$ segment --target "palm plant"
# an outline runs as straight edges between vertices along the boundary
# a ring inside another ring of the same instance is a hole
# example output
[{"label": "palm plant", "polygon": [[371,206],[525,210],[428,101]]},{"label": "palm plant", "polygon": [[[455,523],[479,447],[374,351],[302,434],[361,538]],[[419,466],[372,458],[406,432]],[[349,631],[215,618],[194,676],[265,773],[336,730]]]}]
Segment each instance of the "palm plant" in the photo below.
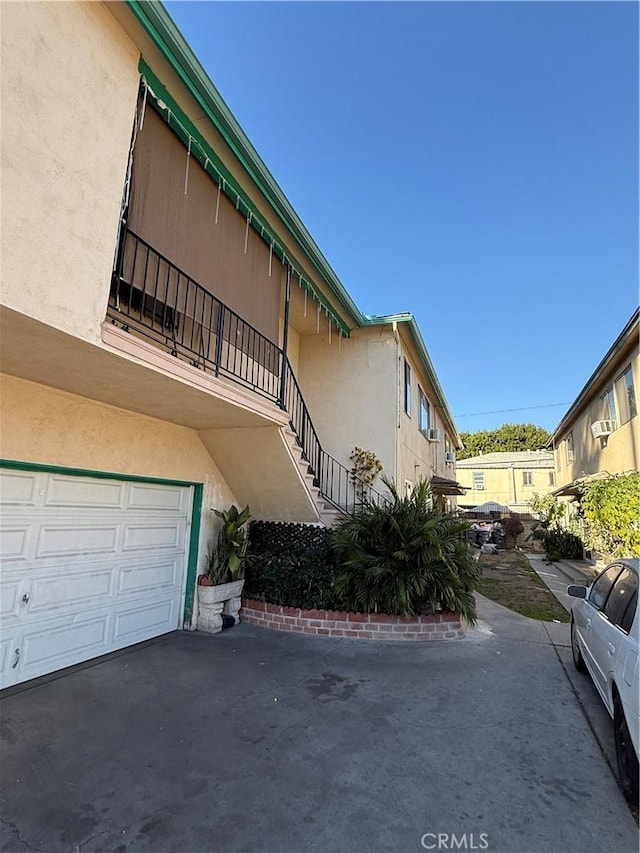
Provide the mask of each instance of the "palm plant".
[{"label": "palm plant", "polygon": [[463,534],[469,524],[452,513],[443,514],[431,507],[431,490],[428,481],[419,481],[408,496],[401,496],[393,482],[382,478],[391,495],[380,507],[366,499],[351,516],[345,517],[334,529],[331,542],[339,564],[335,587],[349,609],[365,612],[383,612],[393,615],[412,616],[430,609],[458,612],[473,624],[477,618],[473,590],[479,571]]}]

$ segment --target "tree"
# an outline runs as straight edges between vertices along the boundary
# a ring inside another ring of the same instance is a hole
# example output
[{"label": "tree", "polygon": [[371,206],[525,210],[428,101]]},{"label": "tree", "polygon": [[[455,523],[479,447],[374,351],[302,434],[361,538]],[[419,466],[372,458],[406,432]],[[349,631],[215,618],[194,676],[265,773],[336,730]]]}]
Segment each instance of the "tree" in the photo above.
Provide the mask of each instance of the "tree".
[{"label": "tree", "polygon": [[513,452],[543,449],[551,439],[551,434],[544,428],[531,424],[504,424],[499,429],[478,431],[474,433],[466,432],[461,432],[461,438],[464,445],[464,450],[458,452],[456,457],[460,460],[475,456],[481,453],[498,452]]}]

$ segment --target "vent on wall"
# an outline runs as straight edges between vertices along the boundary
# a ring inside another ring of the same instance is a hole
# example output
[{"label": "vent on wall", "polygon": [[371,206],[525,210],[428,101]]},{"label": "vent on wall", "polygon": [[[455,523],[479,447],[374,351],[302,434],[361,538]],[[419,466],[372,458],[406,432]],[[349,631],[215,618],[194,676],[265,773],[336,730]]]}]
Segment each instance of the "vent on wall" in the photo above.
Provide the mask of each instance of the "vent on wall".
[{"label": "vent on wall", "polygon": [[426,433],[426,436],[429,441],[438,442],[440,441],[440,430],[437,428],[429,428]]},{"label": "vent on wall", "polygon": [[615,422],[611,420],[601,420],[603,421],[598,421],[591,424],[591,430],[593,438],[605,437],[611,434],[615,428]]},{"label": "vent on wall", "polygon": [[456,459],[456,455],[455,452],[446,452],[445,455],[445,462],[448,463],[455,463]]}]

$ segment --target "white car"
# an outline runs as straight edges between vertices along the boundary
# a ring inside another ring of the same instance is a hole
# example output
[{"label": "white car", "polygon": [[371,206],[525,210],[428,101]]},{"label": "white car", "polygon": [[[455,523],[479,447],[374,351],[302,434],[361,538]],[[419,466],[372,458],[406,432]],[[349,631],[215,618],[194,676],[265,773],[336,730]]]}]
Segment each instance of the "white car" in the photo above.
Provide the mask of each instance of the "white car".
[{"label": "white car", "polygon": [[638,595],[640,559],[621,559],[606,567],[588,587],[572,585],[567,588],[568,594],[576,598],[571,611],[571,644],[574,663],[577,669],[590,674],[614,723],[616,754],[621,787],[628,800],[638,804],[640,720],[639,705],[640,683],[640,657]]}]

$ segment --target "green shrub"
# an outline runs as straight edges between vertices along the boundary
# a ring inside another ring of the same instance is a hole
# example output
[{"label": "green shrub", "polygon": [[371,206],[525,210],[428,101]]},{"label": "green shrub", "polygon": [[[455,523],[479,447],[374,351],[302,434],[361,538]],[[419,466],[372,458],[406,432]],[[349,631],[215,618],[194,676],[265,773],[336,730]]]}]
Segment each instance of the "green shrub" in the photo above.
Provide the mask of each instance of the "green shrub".
[{"label": "green shrub", "polygon": [[473,589],[479,574],[469,546],[464,539],[464,532],[470,525],[453,514],[442,514],[431,507],[431,496],[428,483],[421,481],[415,486],[410,496],[400,496],[393,482],[382,478],[392,497],[379,507],[365,500],[352,516],[344,517],[333,530],[332,542],[338,565],[338,575],[335,586],[339,597],[347,609],[364,612],[378,612],[407,616],[440,609],[460,613],[473,624],[476,615]]},{"label": "green shrub", "polygon": [[325,528],[301,524],[254,521],[249,527],[249,542],[246,568],[245,595],[274,604],[280,604],[304,609],[327,608],[332,609],[336,606],[334,584],[336,569],[330,546],[330,532]]},{"label": "green shrub", "polygon": [[619,557],[640,556],[640,472],[636,471],[601,480],[595,480],[585,486],[581,501],[581,506],[586,524],[586,541],[589,548],[597,551],[607,559],[614,559]]},{"label": "green shrub", "polygon": [[541,538],[544,544],[547,559],[552,562],[564,559],[583,559],[584,549],[582,540],[576,535],[565,529],[554,528],[549,530],[542,530],[542,536],[535,536],[535,538]]}]

